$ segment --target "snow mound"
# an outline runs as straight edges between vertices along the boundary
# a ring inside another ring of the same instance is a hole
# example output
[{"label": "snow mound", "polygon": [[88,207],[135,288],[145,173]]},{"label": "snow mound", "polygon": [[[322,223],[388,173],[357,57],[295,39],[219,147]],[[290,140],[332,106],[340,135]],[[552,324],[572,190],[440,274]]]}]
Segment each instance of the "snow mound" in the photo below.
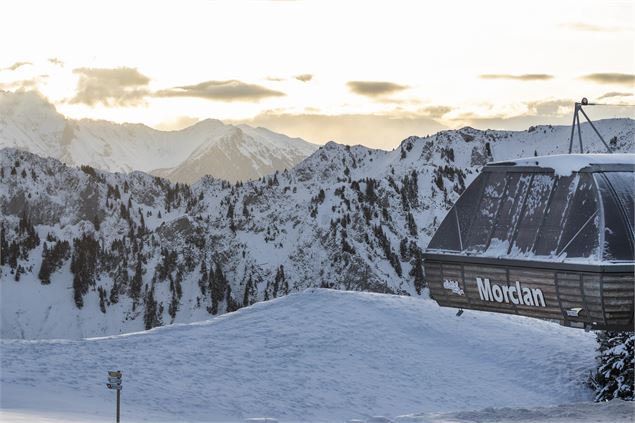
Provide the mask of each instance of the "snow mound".
[{"label": "snow mound", "polygon": [[439,308],[433,301],[400,296],[312,289],[261,303],[204,322],[168,326],[140,333],[80,340],[1,341],[1,407],[5,415],[26,413],[84,419],[94,421],[111,419],[114,407],[114,393],[105,388],[107,370],[119,369],[123,371],[122,414],[123,421],[243,421],[250,418],[270,418],[281,422],[377,421],[371,416],[403,416],[409,413],[429,413],[481,409],[487,407],[537,407],[590,400],[592,393],[584,385],[584,378],[594,366],[595,336],[540,320],[470,311],[457,318],[454,310]]}]

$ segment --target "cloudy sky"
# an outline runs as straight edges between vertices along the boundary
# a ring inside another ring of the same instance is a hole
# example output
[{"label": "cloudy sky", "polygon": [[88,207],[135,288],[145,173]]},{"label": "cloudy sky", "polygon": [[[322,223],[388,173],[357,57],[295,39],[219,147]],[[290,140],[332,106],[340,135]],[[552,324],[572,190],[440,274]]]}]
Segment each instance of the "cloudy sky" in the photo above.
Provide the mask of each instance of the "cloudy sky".
[{"label": "cloudy sky", "polygon": [[[0,27],[0,90],[38,90],[68,117],[112,120],[119,122],[141,122],[159,129],[179,129],[206,117],[255,124],[320,143],[333,139],[341,142],[391,148],[408,135],[424,135],[446,127],[472,126],[481,128],[524,129],[535,123],[569,123],[573,101],[585,96],[594,101],[612,104],[635,104],[635,10],[633,1],[540,1],[316,2],[272,2],[150,1],[120,2],[111,0],[84,2],[15,2],[3,5],[3,23]],[[633,108],[604,106],[588,110],[591,117],[634,116]]]}]

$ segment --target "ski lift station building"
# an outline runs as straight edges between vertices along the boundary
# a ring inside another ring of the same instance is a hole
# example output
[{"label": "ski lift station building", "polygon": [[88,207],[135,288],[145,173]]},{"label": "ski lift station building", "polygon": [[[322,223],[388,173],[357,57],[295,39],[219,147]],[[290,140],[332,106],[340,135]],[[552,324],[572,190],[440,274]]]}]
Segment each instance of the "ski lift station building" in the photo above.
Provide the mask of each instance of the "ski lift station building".
[{"label": "ski lift station building", "polygon": [[441,306],[489,311],[558,320],[564,325],[590,329],[633,330],[634,298],[634,224],[635,154],[583,154],[535,157],[486,165],[444,219],[425,252],[425,272],[431,295]]}]

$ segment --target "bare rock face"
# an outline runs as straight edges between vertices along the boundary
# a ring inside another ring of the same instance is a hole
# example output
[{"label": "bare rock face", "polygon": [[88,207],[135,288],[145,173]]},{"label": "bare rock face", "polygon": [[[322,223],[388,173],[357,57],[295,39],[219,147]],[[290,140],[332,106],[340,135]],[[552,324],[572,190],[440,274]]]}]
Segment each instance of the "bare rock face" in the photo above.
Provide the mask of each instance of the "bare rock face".
[{"label": "bare rock face", "polygon": [[482,148],[481,146],[476,146],[472,148],[472,150],[470,164],[472,166],[483,166],[489,162],[489,158],[486,153]]}]

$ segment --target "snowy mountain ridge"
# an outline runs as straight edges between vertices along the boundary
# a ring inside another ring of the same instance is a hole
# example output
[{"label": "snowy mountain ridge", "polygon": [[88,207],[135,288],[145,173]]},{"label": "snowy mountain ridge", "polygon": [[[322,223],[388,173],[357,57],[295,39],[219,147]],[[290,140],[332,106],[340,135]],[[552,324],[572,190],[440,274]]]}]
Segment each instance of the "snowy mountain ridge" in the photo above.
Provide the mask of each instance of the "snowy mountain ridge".
[{"label": "snowy mountain ridge", "polygon": [[96,168],[113,172],[127,172],[138,170],[155,174],[175,181],[191,183],[208,174],[231,181],[253,179],[276,171],[292,167],[317,149],[316,145],[262,128],[254,128],[247,125],[227,125],[218,120],[206,119],[180,131],[159,131],[141,124],[118,124],[106,121],[67,119],[56,111],[54,106],[34,92],[4,92],[0,90],[0,147],[11,147],[31,152],[44,157],[53,157],[69,165],[89,165]]},{"label": "snowy mountain ridge", "polygon": [[[207,176],[192,185],[177,184],[141,172],[111,173],[89,167],[75,168],[58,161],[13,149],[0,150],[0,216],[2,252],[0,257],[2,338],[77,338],[124,333],[174,323],[195,321],[311,287],[417,295],[425,291],[421,252],[451,205],[487,162],[567,152],[570,127],[539,126],[526,131],[481,131],[469,128],[441,132],[433,136],[408,138],[394,151],[373,150],[362,146],[349,147],[330,142],[291,169],[244,183],[233,184]],[[627,119],[597,121],[596,125],[617,152],[634,151],[635,122]],[[601,142],[590,137],[586,142],[591,152],[603,152]]]}]

